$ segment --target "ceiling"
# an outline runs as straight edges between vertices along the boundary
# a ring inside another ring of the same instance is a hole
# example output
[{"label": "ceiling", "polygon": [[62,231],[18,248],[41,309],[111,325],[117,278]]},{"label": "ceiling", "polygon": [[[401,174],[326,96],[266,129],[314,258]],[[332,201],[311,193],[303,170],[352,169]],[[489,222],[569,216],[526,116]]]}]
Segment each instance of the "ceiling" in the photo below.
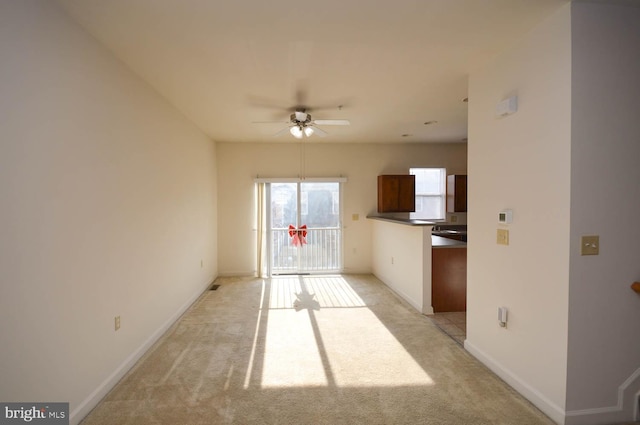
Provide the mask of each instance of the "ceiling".
[{"label": "ceiling", "polygon": [[[296,140],[287,132],[273,137],[285,124],[295,106],[306,106],[314,119],[349,119],[352,125],[320,127],[330,134],[323,138],[312,136],[309,142],[364,142],[383,143],[406,142],[460,142],[467,138],[467,84],[468,73],[513,43],[568,0],[324,0],[319,2],[282,0],[59,0],[68,13],[216,142],[288,142]],[[257,121],[279,121],[275,123],[254,123]]]}]

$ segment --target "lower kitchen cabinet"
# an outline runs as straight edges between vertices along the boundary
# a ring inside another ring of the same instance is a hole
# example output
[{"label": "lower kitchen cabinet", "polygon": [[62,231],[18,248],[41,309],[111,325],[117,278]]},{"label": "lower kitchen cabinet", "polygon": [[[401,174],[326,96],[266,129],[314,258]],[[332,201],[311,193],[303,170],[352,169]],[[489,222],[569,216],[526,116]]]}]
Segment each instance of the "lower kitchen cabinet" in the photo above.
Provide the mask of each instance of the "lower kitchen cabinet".
[{"label": "lower kitchen cabinet", "polygon": [[467,273],[467,251],[466,247],[446,248],[434,248],[432,250],[432,305],[435,313],[446,312],[461,312],[466,311],[466,292],[467,287],[466,283]]}]

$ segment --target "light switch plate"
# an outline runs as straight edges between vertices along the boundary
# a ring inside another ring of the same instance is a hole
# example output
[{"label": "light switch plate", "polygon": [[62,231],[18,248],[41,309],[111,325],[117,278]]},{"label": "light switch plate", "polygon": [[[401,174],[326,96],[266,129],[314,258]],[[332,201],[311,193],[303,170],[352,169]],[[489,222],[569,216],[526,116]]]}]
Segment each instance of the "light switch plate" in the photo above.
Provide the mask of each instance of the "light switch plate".
[{"label": "light switch plate", "polygon": [[581,241],[581,255],[599,255],[599,236],[595,235],[589,236],[582,236]]},{"label": "light switch plate", "polygon": [[497,244],[502,245],[509,245],[509,230],[505,229],[497,229]]}]

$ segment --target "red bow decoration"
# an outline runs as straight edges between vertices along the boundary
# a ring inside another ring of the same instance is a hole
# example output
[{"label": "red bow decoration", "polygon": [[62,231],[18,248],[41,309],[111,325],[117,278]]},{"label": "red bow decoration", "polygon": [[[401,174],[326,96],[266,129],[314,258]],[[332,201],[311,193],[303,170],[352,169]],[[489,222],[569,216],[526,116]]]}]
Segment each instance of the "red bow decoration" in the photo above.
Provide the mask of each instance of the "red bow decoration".
[{"label": "red bow decoration", "polygon": [[307,225],[302,225],[296,230],[295,226],[289,224],[289,235],[292,239],[292,244],[295,246],[307,244],[306,240],[307,230]]}]

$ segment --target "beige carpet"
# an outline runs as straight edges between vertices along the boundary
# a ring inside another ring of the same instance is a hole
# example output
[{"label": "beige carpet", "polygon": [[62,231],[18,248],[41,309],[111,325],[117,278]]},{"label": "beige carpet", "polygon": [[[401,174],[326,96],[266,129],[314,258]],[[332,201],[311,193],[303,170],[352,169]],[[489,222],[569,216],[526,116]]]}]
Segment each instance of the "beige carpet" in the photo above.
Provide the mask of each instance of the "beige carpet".
[{"label": "beige carpet", "polygon": [[86,425],[103,424],[488,424],[553,424],[550,420],[468,354],[461,346],[445,335],[430,321],[393,295],[383,284],[370,275],[281,277],[267,280],[252,278],[219,278],[220,289],[204,294],[82,423]]}]

